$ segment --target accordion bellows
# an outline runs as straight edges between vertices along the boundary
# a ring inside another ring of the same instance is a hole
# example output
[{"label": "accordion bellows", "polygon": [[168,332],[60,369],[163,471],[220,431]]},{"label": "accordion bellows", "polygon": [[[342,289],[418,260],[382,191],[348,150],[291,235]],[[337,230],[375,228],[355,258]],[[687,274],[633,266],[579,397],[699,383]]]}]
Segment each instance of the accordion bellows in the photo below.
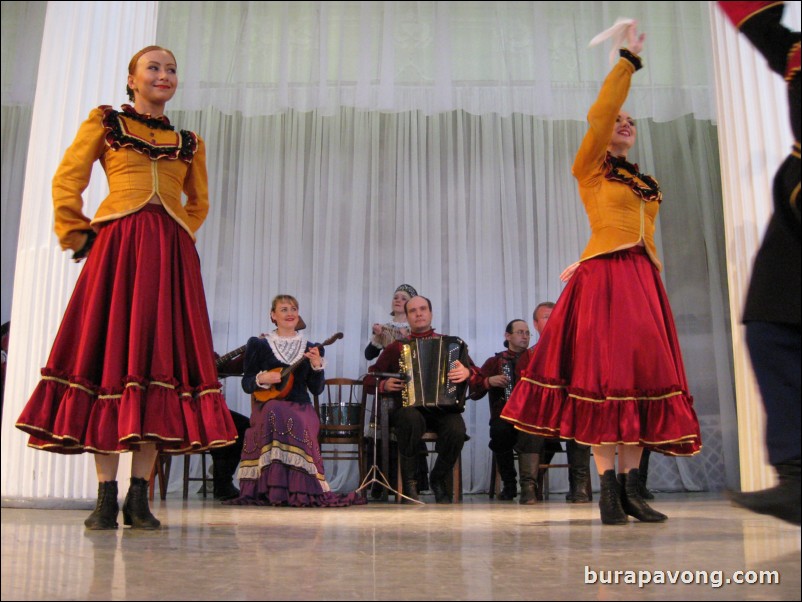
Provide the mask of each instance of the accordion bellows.
[{"label": "accordion bellows", "polygon": [[463,409],[467,391],[468,382],[454,383],[448,380],[448,373],[466,352],[466,343],[457,337],[443,336],[429,339],[414,339],[402,345],[401,370],[408,378],[407,384],[402,392],[403,406],[449,409],[459,411]]}]

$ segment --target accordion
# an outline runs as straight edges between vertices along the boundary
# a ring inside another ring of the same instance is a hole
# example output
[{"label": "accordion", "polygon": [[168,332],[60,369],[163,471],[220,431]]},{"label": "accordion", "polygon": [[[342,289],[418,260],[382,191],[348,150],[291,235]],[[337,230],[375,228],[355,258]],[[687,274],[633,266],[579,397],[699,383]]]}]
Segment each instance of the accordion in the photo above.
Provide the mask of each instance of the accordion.
[{"label": "accordion", "polygon": [[454,367],[454,363],[462,357],[468,347],[459,337],[442,336],[429,339],[415,339],[403,344],[400,363],[401,371],[408,379],[402,393],[403,405],[430,408],[451,409],[461,411],[466,397],[468,382],[454,383],[448,380],[447,374]]}]

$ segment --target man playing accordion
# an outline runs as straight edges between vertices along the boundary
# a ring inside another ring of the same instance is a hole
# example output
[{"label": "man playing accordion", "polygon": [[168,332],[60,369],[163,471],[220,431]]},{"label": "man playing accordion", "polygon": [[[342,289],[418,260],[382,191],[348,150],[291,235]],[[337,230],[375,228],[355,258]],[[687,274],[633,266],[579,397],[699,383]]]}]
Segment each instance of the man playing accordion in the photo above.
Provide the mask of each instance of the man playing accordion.
[{"label": "man playing accordion", "polygon": [[[438,503],[450,503],[451,499],[446,489],[445,480],[459,457],[466,438],[466,428],[461,413],[465,405],[457,399],[454,403],[430,405],[404,405],[399,403],[390,416],[390,424],[395,429],[401,466],[404,494],[415,501],[419,498],[416,477],[417,455],[422,437],[426,431],[436,432],[438,437],[436,445],[437,459],[430,475],[430,486]],[[407,356],[410,344],[445,337],[433,331],[431,302],[425,297],[415,296],[406,303],[405,310],[410,328],[410,339],[393,342],[384,349],[370,371],[388,373],[406,373],[402,359],[407,344]],[[483,379],[479,370],[469,358],[466,345],[461,344],[458,359],[449,362],[445,377],[449,386],[457,384],[464,402],[464,383],[473,387]],[[402,393],[408,386],[408,382],[399,378],[387,378],[379,382],[379,392],[386,395],[393,395],[401,399]],[[421,375],[410,375],[408,379],[417,378]]]}]

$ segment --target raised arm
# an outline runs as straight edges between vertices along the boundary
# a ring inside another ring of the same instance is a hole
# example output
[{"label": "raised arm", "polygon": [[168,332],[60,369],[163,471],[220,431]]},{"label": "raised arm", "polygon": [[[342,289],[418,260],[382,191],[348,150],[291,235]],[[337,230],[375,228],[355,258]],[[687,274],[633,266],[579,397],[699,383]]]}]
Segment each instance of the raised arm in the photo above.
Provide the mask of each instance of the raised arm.
[{"label": "raised arm", "polygon": [[620,50],[621,57],[604,81],[596,101],[591,107],[588,114],[589,128],[577,153],[572,170],[573,175],[583,184],[591,184],[594,178],[601,176],[601,167],[611,140],[616,119],[628,95],[632,74],[643,66],[638,54],[643,48],[644,34],[638,36],[635,24],[628,29],[628,47]]}]

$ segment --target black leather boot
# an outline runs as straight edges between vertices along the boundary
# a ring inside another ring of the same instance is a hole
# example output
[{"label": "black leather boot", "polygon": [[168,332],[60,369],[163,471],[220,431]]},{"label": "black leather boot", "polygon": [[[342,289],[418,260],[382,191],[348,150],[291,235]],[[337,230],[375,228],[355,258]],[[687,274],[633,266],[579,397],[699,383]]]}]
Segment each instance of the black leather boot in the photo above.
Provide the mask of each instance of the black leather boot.
[{"label": "black leather boot", "polygon": [[514,499],[517,495],[517,475],[514,463],[514,453],[511,449],[505,452],[496,452],[495,456],[498,469],[503,485],[503,487],[497,498],[501,501],[509,501]]},{"label": "black leather boot", "polygon": [[[419,500],[418,484],[416,477],[418,469],[418,458],[417,454],[410,457],[399,453],[400,464],[403,488],[403,494],[415,501]],[[407,498],[402,498],[402,503],[412,503]]]},{"label": "black leather boot", "polygon": [[639,490],[641,497],[645,500],[653,500],[654,496],[647,487],[648,471],[650,457],[651,453],[649,449],[644,449],[642,453],[639,465]]},{"label": "black leather boot", "polygon": [[579,444],[570,440],[567,444],[567,452],[569,464],[569,493],[566,497],[566,500],[572,503],[590,503],[592,500],[592,495],[590,475],[590,446]]},{"label": "black leather boot", "polygon": [[611,525],[618,524],[624,524],[628,522],[627,516],[622,506],[621,499],[621,488],[619,482],[616,477],[615,471],[611,469],[606,471],[600,476],[601,486],[599,505],[602,523]]},{"label": "black leather boot", "polygon": [[639,492],[640,482],[639,469],[631,469],[626,475],[622,474],[618,474],[618,481],[621,487],[621,503],[622,507],[627,514],[634,517],[643,522],[662,522],[667,520],[667,516],[653,509],[644,501]]},{"label": "black leather boot", "polygon": [[131,477],[129,489],[122,508],[124,520],[124,525],[130,526],[134,529],[145,529],[150,530],[160,528],[160,522],[151,514],[148,504],[148,483],[144,478]]},{"label": "black leather boot", "polygon": [[521,490],[519,500],[519,504],[524,505],[533,505],[537,502],[536,489],[535,491],[537,477],[540,463],[540,454],[532,453],[519,453],[519,467]]},{"label": "black leather boot", "polygon": [[117,517],[119,511],[118,496],[118,486],[117,481],[99,482],[97,503],[95,509],[85,521],[86,528],[90,530],[112,530],[118,528]]},{"label": "black leather boot", "polygon": [[435,500],[437,504],[452,504],[452,498],[448,491],[444,477],[438,477],[433,473],[430,477],[430,487],[435,496]]},{"label": "black leather boot", "polygon": [[756,492],[728,492],[729,497],[734,504],[757,513],[770,515],[795,525],[800,526],[800,510],[802,491],[800,487],[800,459],[796,459],[774,466],[779,478],[779,483],[774,487]]},{"label": "black leather boot", "polygon": [[224,458],[217,457],[213,459],[212,471],[213,475],[213,497],[218,500],[225,501],[239,497],[240,491],[233,485],[233,479],[238,463],[238,459]]}]

